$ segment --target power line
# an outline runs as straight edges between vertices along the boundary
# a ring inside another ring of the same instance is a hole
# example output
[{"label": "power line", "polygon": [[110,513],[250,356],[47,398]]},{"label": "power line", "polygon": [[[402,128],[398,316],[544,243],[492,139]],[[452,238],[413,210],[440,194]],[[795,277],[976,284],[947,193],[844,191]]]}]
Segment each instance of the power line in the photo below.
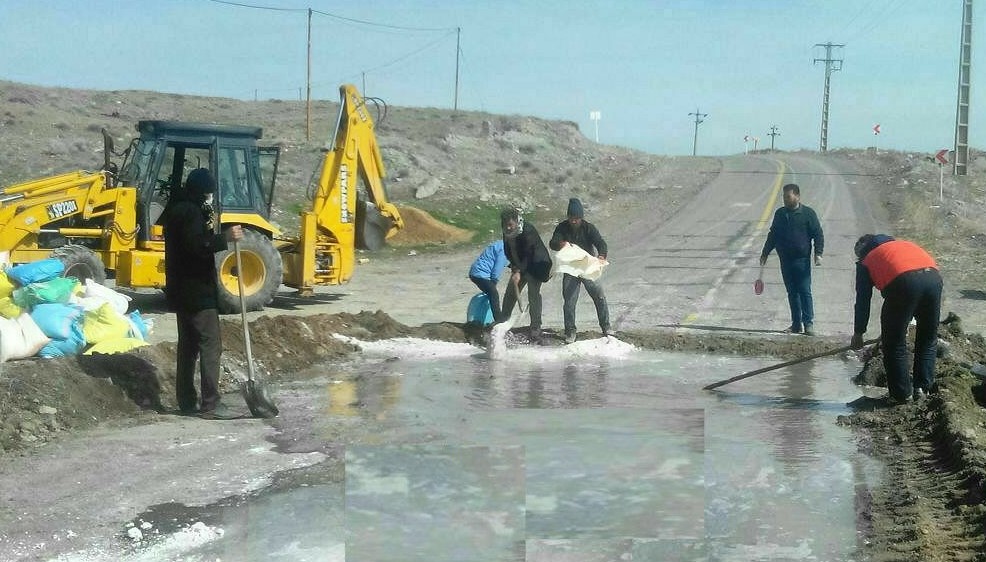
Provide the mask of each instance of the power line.
[{"label": "power line", "polygon": [[380,27],[398,30],[431,32],[448,31],[453,31],[457,28],[425,28],[405,26],[400,26],[387,24],[383,24],[341,16],[317,10],[312,10],[313,13],[329,17],[335,19],[352,23],[357,23],[371,26]]},{"label": "power line", "polygon": [[[456,28],[426,28],[406,26],[401,26],[379,23],[342,16],[328,12],[312,9],[311,13],[342,21],[364,25],[406,31],[414,31],[433,32],[454,30]],[[234,2],[229,0],[208,0],[215,3],[245,8],[274,11],[309,13],[309,8],[286,8]]]},{"label": "power line", "polygon": [[307,12],[307,9],[293,8],[285,8],[266,6],[253,5],[225,0],[207,0],[215,3],[246,8],[263,10],[289,12]]},{"label": "power line", "polygon": [[883,10],[876,14],[874,18],[869,23],[864,25],[861,29],[847,39],[846,43],[853,41],[871,31],[881,24],[885,23],[893,13],[899,10],[906,0],[897,0],[896,3],[890,2],[885,6]]},{"label": "power line", "polygon": [[412,56],[430,48],[443,41],[454,33],[454,28],[451,32],[435,40],[428,43],[417,49],[388,62],[362,71],[363,73],[376,71],[393,65]]}]

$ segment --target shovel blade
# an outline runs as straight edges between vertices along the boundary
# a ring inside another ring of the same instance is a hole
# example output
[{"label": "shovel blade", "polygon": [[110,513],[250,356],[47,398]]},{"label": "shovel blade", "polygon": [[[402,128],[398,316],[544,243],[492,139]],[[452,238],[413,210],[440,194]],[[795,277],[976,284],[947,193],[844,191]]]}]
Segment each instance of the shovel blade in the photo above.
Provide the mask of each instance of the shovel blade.
[{"label": "shovel blade", "polygon": [[268,388],[263,384],[256,380],[250,380],[241,382],[241,392],[248,407],[253,416],[259,418],[272,418],[277,416],[279,411],[269,394]]}]

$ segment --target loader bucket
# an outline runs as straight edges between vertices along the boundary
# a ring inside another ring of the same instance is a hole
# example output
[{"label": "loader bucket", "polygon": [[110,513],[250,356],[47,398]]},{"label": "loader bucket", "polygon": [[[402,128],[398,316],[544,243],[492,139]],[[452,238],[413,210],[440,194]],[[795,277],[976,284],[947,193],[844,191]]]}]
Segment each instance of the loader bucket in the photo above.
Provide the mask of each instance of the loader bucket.
[{"label": "loader bucket", "polygon": [[357,248],[371,251],[380,249],[386,244],[386,236],[393,226],[393,220],[381,214],[378,208],[370,202],[360,201],[357,217],[356,242]]}]

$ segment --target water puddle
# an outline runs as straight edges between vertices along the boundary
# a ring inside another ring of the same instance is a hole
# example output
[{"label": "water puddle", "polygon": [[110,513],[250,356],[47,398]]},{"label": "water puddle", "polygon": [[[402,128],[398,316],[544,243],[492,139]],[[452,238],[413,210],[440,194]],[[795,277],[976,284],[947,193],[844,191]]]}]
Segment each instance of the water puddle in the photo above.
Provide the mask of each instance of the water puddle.
[{"label": "water puddle", "polygon": [[612,337],[553,347],[523,346],[510,348],[495,361],[473,346],[403,339],[362,344],[365,358],[316,382],[307,382],[278,396],[295,443],[340,443],[346,477],[306,479],[244,501],[198,509],[173,506],[141,515],[164,535],[173,535],[196,520],[223,533],[184,550],[182,560],[486,561],[491,560],[851,560],[857,541],[857,510],[881,468],[857,451],[849,432],[834,421],[861,392],[848,381],[860,365],[837,358],[820,360],[742,380],[709,393],[704,385],[774,363],[772,359],[708,356],[640,351]]}]

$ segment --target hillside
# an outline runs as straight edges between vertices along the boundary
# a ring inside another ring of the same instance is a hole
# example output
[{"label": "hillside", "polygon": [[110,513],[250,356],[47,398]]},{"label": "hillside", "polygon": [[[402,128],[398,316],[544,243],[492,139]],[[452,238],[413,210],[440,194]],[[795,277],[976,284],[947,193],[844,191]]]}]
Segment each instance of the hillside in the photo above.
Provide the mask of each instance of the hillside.
[{"label": "hillside", "polygon": [[[387,192],[399,204],[416,206],[470,230],[487,230],[499,207],[510,204],[555,218],[570,196],[580,196],[590,205],[607,196],[612,187],[631,182],[649,170],[665,168],[676,159],[592,143],[579,130],[576,123],[482,113],[376,105],[377,137],[388,173]],[[247,101],[135,91],[93,91],[37,87],[0,81],[0,186],[79,169],[97,169],[103,162],[102,127],[113,135],[116,151],[122,152],[136,135],[136,122],[146,119],[194,121],[211,123],[253,125],[263,127],[263,144],[280,146],[281,152],[273,220],[289,233],[297,229],[296,213],[303,207],[307,188],[319,168],[324,144],[333,132],[338,106],[335,101],[314,101],[312,109],[311,141],[306,139],[306,103],[299,101]]]}]

